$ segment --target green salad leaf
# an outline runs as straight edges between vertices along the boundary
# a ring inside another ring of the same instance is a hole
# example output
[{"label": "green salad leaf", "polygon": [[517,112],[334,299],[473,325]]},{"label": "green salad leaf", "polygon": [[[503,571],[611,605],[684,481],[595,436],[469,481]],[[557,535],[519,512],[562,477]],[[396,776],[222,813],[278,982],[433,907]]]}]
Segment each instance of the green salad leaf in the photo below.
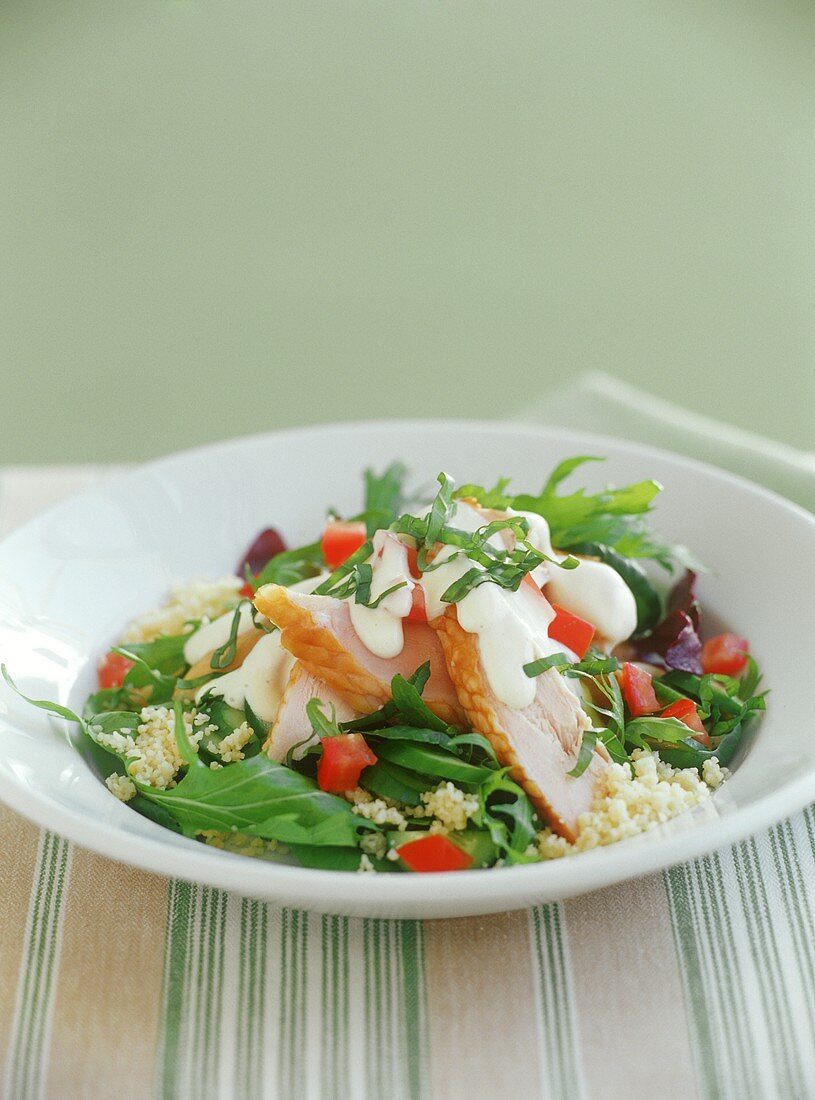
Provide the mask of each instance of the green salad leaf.
[{"label": "green salad leaf", "polygon": [[289,586],[315,576],[325,567],[321,541],[315,541],[299,548],[283,551],[269,560],[256,578],[247,572],[246,578],[254,591],[266,584],[274,584]]},{"label": "green salad leaf", "polygon": [[372,536],[377,529],[389,527],[403,509],[406,502],[404,486],[408,468],[401,462],[394,462],[379,476],[369,467],[364,473],[365,496],[363,517],[366,523],[368,537]]},{"label": "green salad leaf", "polygon": [[651,558],[670,571],[676,563],[700,569],[685,547],[660,541],[652,532],[644,519],[661,489],[660,483],[650,479],[619,488],[609,487],[593,494],[581,489],[569,494],[559,493],[560,485],[583,464],[602,460],[594,456],[576,456],[561,463],[552,471],[539,494],[510,494],[508,481],[504,478],[492,490],[473,484],[462,486],[456,495],[460,497],[473,497],[486,507],[532,512],[542,515],[548,521],[553,545],[563,550],[574,550],[582,544],[591,543],[605,546],[624,558]]}]

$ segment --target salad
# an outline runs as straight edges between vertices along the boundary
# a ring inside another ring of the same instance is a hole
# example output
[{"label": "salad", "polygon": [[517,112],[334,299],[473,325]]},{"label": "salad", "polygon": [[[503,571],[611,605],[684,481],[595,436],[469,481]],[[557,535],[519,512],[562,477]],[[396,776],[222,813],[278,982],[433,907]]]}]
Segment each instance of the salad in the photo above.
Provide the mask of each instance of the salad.
[{"label": "salad", "polygon": [[[516,493],[504,479],[492,487],[456,483],[443,472],[433,493],[407,495],[405,466],[396,462],[380,475],[366,471],[363,510],[348,519],[332,513],[311,544],[289,549],[273,527],[260,532],[232,576],[175,590],[165,604],[130,624],[98,664],[98,687],[79,714],[46,700],[28,701],[77,724],[110,792],[165,828],[220,848],[325,869],[420,873],[541,862],[635,835],[692,808],[723,782],[748,721],[765,706],[748,641],[730,632],[707,637],[696,592],[697,565],[686,548],[661,541],[647,521],[661,486],[650,480],[597,492],[563,490],[563,483],[592,458],[578,457],[561,462],[537,493]],[[660,568],[672,583],[654,583]]]}]

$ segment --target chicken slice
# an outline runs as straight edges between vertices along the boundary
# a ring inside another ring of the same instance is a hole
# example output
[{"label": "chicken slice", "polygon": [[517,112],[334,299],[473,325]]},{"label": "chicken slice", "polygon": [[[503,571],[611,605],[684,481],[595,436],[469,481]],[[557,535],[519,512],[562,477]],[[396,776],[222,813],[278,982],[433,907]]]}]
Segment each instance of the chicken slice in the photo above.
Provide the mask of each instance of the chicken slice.
[{"label": "chicken slice", "polygon": [[557,833],[574,842],[579,816],[591,809],[598,781],[606,767],[606,749],[601,746],[582,775],[576,778],[566,774],[575,765],[585,729],[591,725],[577,698],[564,683],[556,669],[549,669],[536,679],[536,696],[531,705],[520,710],[509,707],[497,698],[486,679],[480,659],[478,638],[460,627],[455,607],[451,606],[431,623],[442,644],[450,674],[470,725],[490,740],[501,763],[510,768],[510,774],[524,789],[540,815]]},{"label": "chicken slice", "polygon": [[[320,699],[328,713],[333,706],[337,722],[350,721],[358,716],[357,712],[324,683],[320,681],[298,661],[293,667],[276,715],[263,749],[274,760],[283,763],[292,747],[306,741],[313,732],[306,713],[306,706],[314,698]],[[294,754],[295,759],[299,759],[305,751],[306,745]]]},{"label": "chicken slice", "polygon": [[348,601],[299,592],[277,585],[265,585],[255,595],[255,607],[281,629],[283,644],[313,676],[326,684],[353,709],[364,714],[377,709],[391,698],[390,684],[394,675],[410,676],[426,661],[430,662],[430,676],[422,697],[430,710],[447,723],[464,728],[466,720],[448,671],[440,643],[434,631],[424,623],[404,622],[404,648],[396,657],[385,659],[376,656],[367,649],[356,634],[351,621]]}]

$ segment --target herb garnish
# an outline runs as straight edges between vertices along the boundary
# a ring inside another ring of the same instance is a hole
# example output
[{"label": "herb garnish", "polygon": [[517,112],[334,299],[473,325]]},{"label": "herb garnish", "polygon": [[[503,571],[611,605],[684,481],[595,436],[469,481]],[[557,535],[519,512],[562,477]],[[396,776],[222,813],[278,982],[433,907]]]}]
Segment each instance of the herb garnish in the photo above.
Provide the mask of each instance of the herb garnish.
[{"label": "herb garnish", "polygon": [[583,464],[603,460],[593,456],[577,456],[560,463],[550,475],[538,495],[508,493],[507,479],[500,480],[491,491],[479,485],[464,485],[456,495],[474,497],[485,507],[534,512],[541,515],[547,520],[554,545],[565,550],[574,550],[582,544],[593,543],[608,547],[624,558],[646,558],[655,560],[670,572],[676,563],[689,564],[693,560],[685,547],[662,542],[656,539],[642,517],[651,511],[653,503],[662,488],[658,482],[650,479],[620,488],[607,488],[592,494],[583,489],[562,496],[557,489],[565,479]]},{"label": "herb garnish", "polygon": [[214,670],[222,670],[226,668],[235,660],[237,653],[237,641],[241,623],[242,613],[245,601],[240,601],[234,610],[231,622],[229,636],[227,642],[213,651],[210,661],[210,667]]}]

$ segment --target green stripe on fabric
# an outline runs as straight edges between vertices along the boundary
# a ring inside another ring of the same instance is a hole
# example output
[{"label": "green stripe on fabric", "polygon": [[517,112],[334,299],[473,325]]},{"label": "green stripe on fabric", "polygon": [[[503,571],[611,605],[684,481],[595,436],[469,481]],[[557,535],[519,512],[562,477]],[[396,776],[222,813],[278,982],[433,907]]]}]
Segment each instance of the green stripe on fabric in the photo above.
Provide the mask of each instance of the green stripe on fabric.
[{"label": "green stripe on fabric", "polygon": [[541,1038],[544,1094],[568,1100],[576,1100],[583,1095],[582,1075],[576,1037],[575,1006],[571,987],[562,906],[558,903],[535,906],[530,913],[533,948],[537,972],[542,1019]]},{"label": "green stripe on fabric", "polygon": [[735,947],[736,938],[720,855],[715,854],[665,872],[665,881],[688,1013],[691,1045],[696,1063],[700,1093],[711,1098],[730,1096],[757,1097],[761,1095],[760,1073],[750,1027],[750,1018],[742,971]]},{"label": "green stripe on fabric", "polygon": [[193,971],[198,971],[191,1020],[193,1036],[191,1046],[193,1057],[189,1063],[189,1091],[192,1096],[205,1096],[213,1093],[217,1086],[219,1042],[216,1030],[222,1025],[222,1000],[225,930],[227,896],[223,891],[198,887],[197,891],[199,900],[199,925],[191,958]]},{"label": "green stripe on fabric", "polygon": [[70,847],[68,842],[46,831],[41,834],[35,874],[35,883],[30,904],[24,951],[21,963],[16,1010],[10,1043],[6,1079],[6,1095],[17,1100],[39,1097],[42,1089],[44,1069],[47,1062],[46,1037],[50,1029],[65,890],[70,860]]},{"label": "green stripe on fabric", "polygon": [[804,992],[803,1000],[806,1016],[805,1023],[807,1032],[809,1048],[815,1051],[815,968],[813,964],[813,946],[815,942],[815,924],[808,894],[808,886],[802,870],[792,825],[788,820],[771,829],[769,835],[776,870],[786,913],[795,948],[799,976]]},{"label": "green stripe on fabric", "polygon": [[755,841],[751,838],[735,846],[733,852],[740,892],[749,934],[749,946],[755,964],[761,991],[763,1015],[770,1042],[776,1078],[782,1096],[805,1096],[806,1090],[792,1045],[794,1030],[793,1018],[786,990],[781,979],[782,971],[773,918],[769,913],[767,896]]},{"label": "green stripe on fabric", "polygon": [[238,999],[236,1053],[234,1068],[235,1094],[240,1097],[255,1097],[261,1095],[264,1076],[264,1058],[265,1054],[264,1031],[268,934],[268,908],[265,903],[242,897],[240,904],[240,943],[238,961]]},{"label": "green stripe on fabric", "polygon": [[283,909],[281,923],[280,974],[281,974],[277,1052],[277,1091],[274,1095],[282,1100],[299,1100],[307,1095],[308,1085],[306,1050],[306,1015],[309,974],[308,963],[309,913],[294,909]]},{"label": "green stripe on fabric", "polygon": [[402,999],[404,1019],[403,1033],[406,1050],[405,1064],[407,1071],[407,1096],[412,1100],[417,1100],[427,1092],[429,1047],[427,1029],[427,997],[425,980],[422,926],[418,921],[401,921],[398,926],[399,956],[402,979]]},{"label": "green stripe on fabric", "polygon": [[169,891],[165,939],[165,951],[160,1032],[161,1044],[157,1061],[157,1092],[165,1099],[212,1094],[219,1067],[219,1047],[217,1029],[221,1025],[227,897],[225,892],[174,881]]},{"label": "green stripe on fabric", "polygon": [[701,1024],[707,1017],[706,994],[703,975],[702,947],[697,935],[692,888],[689,869],[681,865],[665,873],[665,884],[670,906],[673,929],[688,1012],[692,1048],[696,1057],[697,1070],[701,1078],[701,1093],[706,1096],[714,1096],[717,1084],[717,1067],[713,1047],[706,1028]]},{"label": "green stripe on fabric", "polygon": [[426,985],[421,924],[415,921],[390,921],[369,919],[363,921],[362,934],[365,975],[364,998],[365,1033],[369,1038],[365,1051],[365,1076],[370,1096],[390,1096],[396,1100],[419,1100],[427,1094],[428,1054]]},{"label": "green stripe on fabric", "polygon": [[349,1073],[348,1022],[350,1007],[348,948],[348,918],[323,915],[321,919],[322,972],[321,983],[323,1014],[321,1033],[322,1037],[320,1077],[320,1095],[337,1100],[347,1100],[352,1090]]},{"label": "green stripe on fabric", "polygon": [[159,1033],[161,1043],[157,1061],[157,1094],[166,1100],[179,1094],[179,1056],[185,1004],[187,996],[187,974],[191,943],[191,928],[193,920],[192,896],[194,889],[189,883],[172,880],[168,894],[160,1024]]}]

